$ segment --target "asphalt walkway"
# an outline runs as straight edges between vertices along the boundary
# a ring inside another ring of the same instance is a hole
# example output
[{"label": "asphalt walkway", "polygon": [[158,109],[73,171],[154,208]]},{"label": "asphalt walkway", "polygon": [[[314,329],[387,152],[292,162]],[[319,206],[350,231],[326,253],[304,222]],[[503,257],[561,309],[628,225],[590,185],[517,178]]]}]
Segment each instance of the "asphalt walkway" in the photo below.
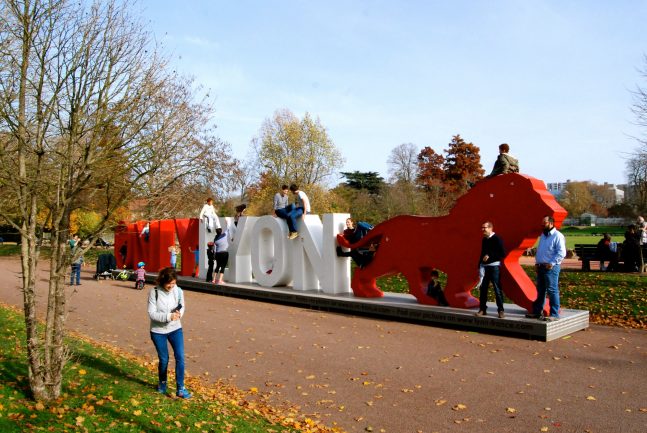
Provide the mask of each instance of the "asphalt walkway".
[{"label": "asphalt walkway", "polygon": [[[244,390],[255,387],[277,405],[288,401],[299,406],[302,413],[315,415],[329,426],[337,425],[350,432],[366,431],[403,433],[414,432],[605,432],[642,433],[647,431],[647,331],[597,326],[549,343],[373,319],[186,291],[185,331],[188,373],[215,379],[221,378]],[[85,268],[82,275],[82,285],[69,288],[67,324],[70,328],[143,357],[155,360],[155,352],[148,333],[147,293],[134,290],[132,282],[92,281],[93,270]],[[0,258],[0,301],[21,307],[20,266],[16,258]],[[38,280],[40,308],[43,312],[47,273],[43,270]]]}]

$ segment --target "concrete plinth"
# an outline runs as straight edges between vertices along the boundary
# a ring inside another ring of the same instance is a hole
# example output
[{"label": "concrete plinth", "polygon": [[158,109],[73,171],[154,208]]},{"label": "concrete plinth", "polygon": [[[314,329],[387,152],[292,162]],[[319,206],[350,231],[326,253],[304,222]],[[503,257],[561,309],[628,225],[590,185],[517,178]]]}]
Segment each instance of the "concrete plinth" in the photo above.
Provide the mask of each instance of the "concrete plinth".
[{"label": "concrete plinth", "polygon": [[[514,304],[505,304],[505,318],[498,319],[495,303],[488,305],[488,315],[479,317],[473,314],[477,311],[456,308],[420,305],[411,294],[386,293],[383,298],[359,298],[351,294],[329,295],[314,291],[297,291],[287,287],[264,288],[253,283],[245,284],[224,283],[220,285],[210,284],[196,278],[179,277],[178,285],[184,289],[201,291],[261,301],[267,301],[309,308],[372,316],[384,319],[408,321],[429,325],[497,334],[503,334],[523,338],[545,341],[550,341],[589,327],[589,311],[562,309],[560,321],[548,322],[525,318],[526,311]],[[154,275],[148,275],[152,282]]]}]

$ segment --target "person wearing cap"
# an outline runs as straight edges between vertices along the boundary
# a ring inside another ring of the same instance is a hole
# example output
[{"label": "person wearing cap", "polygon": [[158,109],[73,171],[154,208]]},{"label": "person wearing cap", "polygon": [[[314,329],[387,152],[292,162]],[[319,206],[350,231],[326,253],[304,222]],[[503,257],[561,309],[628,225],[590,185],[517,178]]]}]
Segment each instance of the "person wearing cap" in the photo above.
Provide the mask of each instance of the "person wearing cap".
[{"label": "person wearing cap", "polygon": [[492,172],[485,177],[489,178],[500,174],[515,173],[519,173],[519,166],[517,158],[516,158],[509,154],[509,145],[506,143],[502,143],[499,147],[499,154],[493,168]]},{"label": "person wearing cap", "polygon": [[136,285],[135,288],[140,290],[144,288],[145,282],[146,271],[145,268],[145,263],[142,261],[137,264],[137,269],[135,272],[136,281]]}]

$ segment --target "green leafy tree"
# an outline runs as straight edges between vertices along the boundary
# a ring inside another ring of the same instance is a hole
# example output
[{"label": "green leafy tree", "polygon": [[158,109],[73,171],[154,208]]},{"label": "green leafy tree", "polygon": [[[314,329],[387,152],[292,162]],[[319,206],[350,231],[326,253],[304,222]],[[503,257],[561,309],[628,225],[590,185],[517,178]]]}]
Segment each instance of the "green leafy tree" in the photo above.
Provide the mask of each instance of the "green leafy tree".
[{"label": "green leafy tree", "polygon": [[277,183],[286,182],[294,182],[300,185],[326,184],[337,168],[343,164],[343,158],[319,120],[314,120],[307,112],[301,120],[287,109],[276,111],[271,119],[266,119],[253,143],[262,171],[277,180]]},{"label": "green leafy tree", "polygon": [[346,179],[345,184],[350,188],[358,190],[365,190],[371,194],[379,194],[381,189],[385,184],[384,179],[376,172],[363,172],[356,171],[352,172],[340,172]]},{"label": "green leafy tree", "polygon": [[309,195],[313,212],[324,213],[332,206],[333,200],[329,197],[326,186],[336,169],[343,164],[343,158],[319,120],[314,120],[307,112],[301,120],[287,109],[276,111],[271,119],[266,119],[260,129],[259,134],[252,142],[256,160],[252,165],[260,167],[258,182],[247,181],[246,193],[250,201],[248,215],[271,213],[272,196],[280,189],[281,185],[295,183]]}]

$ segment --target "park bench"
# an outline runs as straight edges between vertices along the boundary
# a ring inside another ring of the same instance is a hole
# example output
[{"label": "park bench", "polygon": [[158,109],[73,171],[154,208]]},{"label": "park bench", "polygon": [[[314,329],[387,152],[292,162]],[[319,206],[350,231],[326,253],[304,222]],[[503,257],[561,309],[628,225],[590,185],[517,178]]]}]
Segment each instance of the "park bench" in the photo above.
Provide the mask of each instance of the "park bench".
[{"label": "park bench", "polygon": [[[598,255],[597,245],[593,244],[576,244],[574,249],[577,256],[578,256],[578,260],[582,261],[582,271],[590,271],[590,261],[600,261],[601,259]],[[622,244],[618,243],[617,260],[617,264],[624,263],[624,261],[622,254]],[[643,257],[647,257],[647,245],[641,245]]]},{"label": "park bench", "polygon": [[[597,245],[593,244],[576,244],[574,249],[576,254],[578,258],[582,263],[582,271],[590,271],[590,261],[599,261]],[[620,256],[620,254],[617,255]]]}]

